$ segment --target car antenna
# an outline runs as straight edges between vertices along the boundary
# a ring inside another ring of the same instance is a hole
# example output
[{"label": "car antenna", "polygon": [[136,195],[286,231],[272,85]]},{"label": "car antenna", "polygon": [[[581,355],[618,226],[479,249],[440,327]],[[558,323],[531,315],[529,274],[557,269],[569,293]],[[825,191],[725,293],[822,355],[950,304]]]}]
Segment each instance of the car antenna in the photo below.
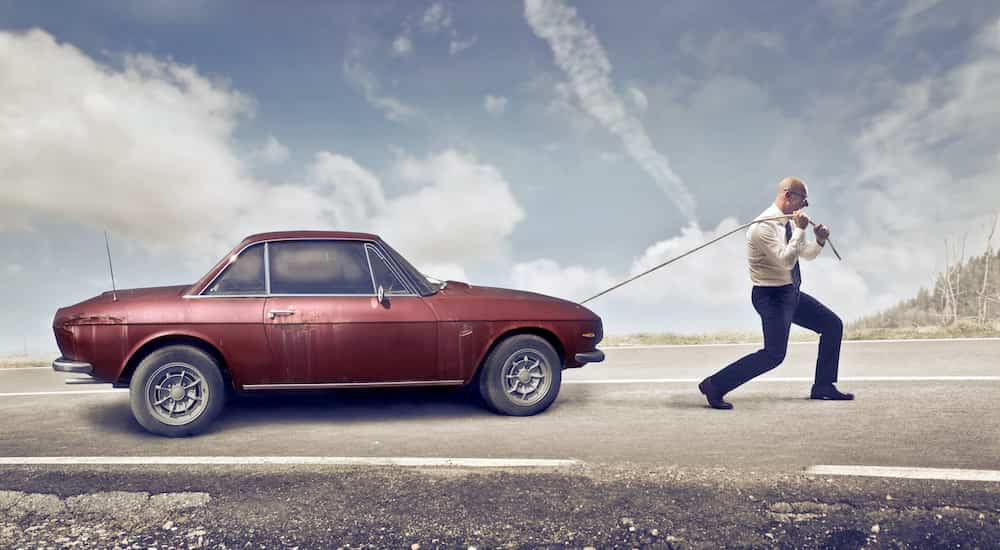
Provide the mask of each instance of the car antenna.
[{"label": "car antenna", "polygon": [[107,231],[105,229],[104,233],[110,273],[112,285],[113,301],[117,301],[117,297],[116,288],[114,277],[113,268]]}]

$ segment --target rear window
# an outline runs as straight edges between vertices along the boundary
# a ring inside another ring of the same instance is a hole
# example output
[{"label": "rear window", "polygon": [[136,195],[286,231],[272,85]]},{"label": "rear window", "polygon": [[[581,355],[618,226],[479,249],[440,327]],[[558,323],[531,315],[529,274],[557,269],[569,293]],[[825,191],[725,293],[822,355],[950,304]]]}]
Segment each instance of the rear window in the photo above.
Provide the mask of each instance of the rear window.
[{"label": "rear window", "polygon": [[363,243],[359,241],[313,240],[270,242],[269,247],[270,291],[274,294],[374,294],[374,287]]}]

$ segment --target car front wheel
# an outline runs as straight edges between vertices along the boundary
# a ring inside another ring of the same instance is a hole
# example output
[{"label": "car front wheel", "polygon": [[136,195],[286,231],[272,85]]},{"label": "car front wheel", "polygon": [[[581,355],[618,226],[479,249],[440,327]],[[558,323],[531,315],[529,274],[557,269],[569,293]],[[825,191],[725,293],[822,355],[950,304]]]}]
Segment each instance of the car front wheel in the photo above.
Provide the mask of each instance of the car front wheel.
[{"label": "car front wheel", "polygon": [[490,409],[502,414],[518,416],[527,416],[537,414],[548,408],[557,397],[561,382],[561,365],[557,354],[551,345],[543,338],[533,335],[522,334],[506,338],[491,352],[482,368],[479,379],[479,393]]},{"label": "car front wheel", "polygon": [[217,362],[207,353],[195,347],[182,345],[166,347],[153,351],[140,362],[132,376],[130,384],[130,406],[135,419],[147,430],[153,433],[170,437],[177,437],[193,435],[204,431],[222,410],[225,398],[225,385]]}]

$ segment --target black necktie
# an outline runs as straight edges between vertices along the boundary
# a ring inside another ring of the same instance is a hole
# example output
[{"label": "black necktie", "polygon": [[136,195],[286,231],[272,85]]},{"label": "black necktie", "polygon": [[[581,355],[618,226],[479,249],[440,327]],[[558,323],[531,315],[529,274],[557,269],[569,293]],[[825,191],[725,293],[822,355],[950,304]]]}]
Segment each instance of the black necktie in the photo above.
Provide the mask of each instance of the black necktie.
[{"label": "black necktie", "polygon": [[[795,287],[795,288],[799,288],[801,283],[801,277],[800,268],[797,260],[794,266],[791,271],[792,277],[792,281]],[[786,222],[785,231],[786,243],[789,242],[792,235],[792,227],[790,222]]]}]

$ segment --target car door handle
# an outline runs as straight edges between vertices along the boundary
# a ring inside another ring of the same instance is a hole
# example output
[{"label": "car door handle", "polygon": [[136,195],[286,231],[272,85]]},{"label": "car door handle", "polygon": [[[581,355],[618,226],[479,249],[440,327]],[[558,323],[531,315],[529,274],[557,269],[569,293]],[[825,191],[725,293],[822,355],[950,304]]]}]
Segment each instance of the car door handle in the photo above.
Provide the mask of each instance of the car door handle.
[{"label": "car door handle", "polygon": [[294,315],[295,311],[290,309],[288,310],[268,310],[268,318],[273,319],[278,316],[289,316]]}]

